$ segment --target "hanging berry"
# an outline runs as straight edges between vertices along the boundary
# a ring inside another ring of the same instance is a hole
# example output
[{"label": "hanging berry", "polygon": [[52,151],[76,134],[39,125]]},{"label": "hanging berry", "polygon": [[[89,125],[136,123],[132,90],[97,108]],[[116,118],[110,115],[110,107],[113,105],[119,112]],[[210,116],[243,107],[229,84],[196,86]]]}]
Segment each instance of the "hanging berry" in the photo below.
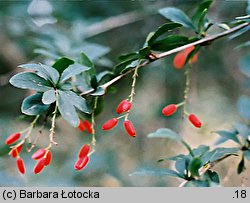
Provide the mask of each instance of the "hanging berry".
[{"label": "hanging berry", "polygon": [[85,129],[85,126],[83,121],[81,119],[78,126],[78,128],[82,133]]},{"label": "hanging berry", "polygon": [[128,134],[129,135],[132,137],[135,137],[136,135],[136,131],[131,121],[128,120],[124,122],[124,127],[126,131]]},{"label": "hanging berry", "polygon": [[17,157],[20,153],[23,147],[22,143],[21,145],[18,146],[13,148],[10,152],[10,154],[13,158]]},{"label": "hanging berry", "polygon": [[78,154],[78,157],[81,158],[86,157],[88,154],[90,150],[90,145],[86,144],[84,145],[83,145]]},{"label": "hanging berry", "polygon": [[32,155],[32,159],[37,160],[43,157],[44,157],[44,156],[46,152],[47,151],[43,148],[42,148],[38,150]]},{"label": "hanging berry", "polygon": [[109,130],[113,128],[117,125],[118,121],[118,119],[114,118],[113,118],[109,120],[103,124],[102,129],[105,130]]},{"label": "hanging berry", "polygon": [[116,112],[119,114],[121,114],[128,111],[132,108],[132,103],[127,100],[122,100],[124,101],[121,101],[119,105],[117,107]]},{"label": "hanging berry", "polygon": [[162,109],[162,114],[166,116],[169,116],[173,114],[177,111],[177,105],[173,104],[169,104],[171,105],[168,105]]},{"label": "hanging berry", "polygon": [[16,163],[18,169],[21,174],[25,174],[25,170],[26,172],[24,162],[22,159],[23,158],[18,157],[20,158],[17,158]]},{"label": "hanging berry", "polygon": [[196,127],[199,128],[201,128],[202,124],[198,117],[196,115],[192,114],[191,113],[188,117],[189,121]]},{"label": "hanging berry", "polygon": [[48,151],[45,158],[44,165],[47,166],[51,163],[52,159],[52,152],[50,151]]},{"label": "hanging berry", "polygon": [[5,143],[8,145],[10,145],[17,141],[21,136],[22,135],[18,132],[19,133],[15,133],[11,135],[6,139]]},{"label": "hanging berry", "polygon": [[74,166],[76,170],[81,170],[85,167],[86,167],[89,161],[89,157],[88,156],[84,156],[86,157],[80,158],[76,161],[75,166]]},{"label": "hanging berry", "polygon": [[84,126],[88,132],[89,134],[93,134],[93,131],[92,124],[88,121],[87,120],[83,122]]},{"label": "hanging berry", "polygon": [[34,173],[37,174],[39,173],[44,169],[45,165],[45,158],[42,158],[39,160],[38,161],[34,168]]}]

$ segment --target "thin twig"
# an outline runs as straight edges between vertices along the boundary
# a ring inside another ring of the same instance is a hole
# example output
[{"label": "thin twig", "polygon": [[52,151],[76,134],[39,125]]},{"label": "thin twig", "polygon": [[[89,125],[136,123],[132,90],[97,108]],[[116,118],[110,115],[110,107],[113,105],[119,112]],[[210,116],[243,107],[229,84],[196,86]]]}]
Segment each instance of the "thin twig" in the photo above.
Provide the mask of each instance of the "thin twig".
[{"label": "thin twig", "polygon": [[[162,53],[151,53],[149,56],[150,59],[146,60],[142,63],[140,65],[138,68],[144,67],[145,66],[157,60],[165,57],[170,55],[181,51],[187,48],[198,45],[204,45],[209,44],[214,41],[223,37],[231,34],[242,29],[243,28],[249,25],[249,23],[244,23],[230,29],[215,35],[208,36],[204,38],[188,44],[182,46]],[[114,78],[108,82],[102,85],[101,87],[105,90],[110,86],[132,72],[133,72],[136,67],[129,71]],[[93,92],[95,90],[91,90],[80,93],[82,96]]]}]

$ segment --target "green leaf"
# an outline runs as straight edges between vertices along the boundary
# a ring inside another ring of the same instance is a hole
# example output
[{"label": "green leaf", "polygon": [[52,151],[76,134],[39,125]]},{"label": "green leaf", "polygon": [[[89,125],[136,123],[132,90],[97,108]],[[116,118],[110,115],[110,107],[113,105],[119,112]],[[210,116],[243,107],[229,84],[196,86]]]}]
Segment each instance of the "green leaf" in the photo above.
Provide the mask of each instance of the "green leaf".
[{"label": "green leaf", "polygon": [[85,53],[81,52],[80,55],[80,63],[85,66],[92,68],[94,68],[94,64],[93,63],[88,57]]},{"label": "green leaf", "polygon": [[89,67],[82,65],[78,63],[74,63],[64,70],[61,76],[60,83],[62,83],[69,79],[70,78],[81,73],[90,69]]},{"label": "green leaf", "polygon": [[105,94],[105,90],[101,87],[99,87],[92,93],[90,94],[93,96],[101,96]]},{"label": "green leaf", "polygon": [[209,182],[208,181],[200,180],[190,180],[192,181],[188,181],[184,186],[185,187],[209,187]]},{"label": "green leaf", "polygon": [[132,59],[129,59],[117,64],[113,69],[113,71],[115,75],[119,75],[124,69],[134,61],[139,61],[134,59],[135,58],[130,58]]},{"label": "green leaf", "polygon": [[239,144],[241,144],[238,138],[237,137],[238,132],[234,130],[235,131],[228,131],[222,130],[221,131],[217,131],[213,132],[221,136],[222,137],[226,138],[227,140],[231,140]]},{"label": "green leaf", "polygon": [[139,57],[138,53],[134,52],[131,53],[123,54],[118,57],[119,60],[122,61],[128,60],[131,59],[135,60],[139,58]]},{"label": "green leaf", "polygon": [[246,169],[245,164],[244,158],[243,156],[239,164],[238,165],[237,169],[237,173],[240,174]]},{"label": "green leaf", "polygon": [[236,49],[239,49],[244,48],[250,46],[250,41],[246,41],[248,42],[245,42],[237,46]]},{"label": "green leaf", "polygon": [[178,23],[184,26],[185,27],[190,28],[194,30],[195,30],[195,26],[194,25],[187,15],[181,10],[173,7],[165,7],[167,8],[160,9],[159,12],[161,15],[170,20],[176,23]]},{"label": "green leaf", "polygon": [[114,74],[110,71],[103,71],[99,73],[96,75],[96,77],[98,82],[102,81],[104,77],[105,78],[106,76],[110,76]]},{"label": "green leaf", "polygon": [[56,101],[55,90],[49,90],[45,92],[44,91],[42,98],[42,103],[45,104],[50,104],[55,102]]},{"label": "green leaf", "polygon": [[149,134],[148,137],[151,138],[166,138],[174,140],[180,142],[178,141],[182,141],[182,139],[179,134],[178,134],[170,129],[166,128],[161,128],[159,129],[155,132]]},{"label": "green leaf", "polygon": [[26,89],[35,90],[40,92],[44,92],[51,89],[49,82],[45,80],[39,76],[37,74],[28,72],[23,72],[25,73],[19,73],[15,75],[11,78],[9,82],[14,86],[22,89]]},{"label": "green leaf", "polygon": [[24,64],[20,65],[17,67],[22,68],[36,71],[39,76],[46,80],[49,80],[50,77],[49,74],[46,69],[44,69],[41,65],[37,64]]},{"label": "green leaf", "polygon": [[50,81],[55,85],[58,83],[59,79],[60,76],[58,71],[52,67],[42,64],[40,64],[43,69],[47,71],[48,75]]},{"label": "green leaf", "polygon": [[43,94],[41,93],[37,93],[35,94],[34,94],[25,98],[23,101],[21,108],[22,113],[32,116],[36,115],[40,115],[47,111],[49,109],[50,105],[46,105],[42,103],[42,98]]},{"label": "green leaf", "polygon": [[148,45],[151,46],[156,40],[158,38],[162,35],[174,29],[182,26],[181,24],[177,23],[169,22],[171,23],[167,23],[161,26],[153,33],[152,34],[148,40]]},{"label": "green leaf", "polygon": [[151,52],[150,48],[151,47],[147,46],[142,48],[139,50],[139,55],[140,59],[144,59],[148,58],[148,56]]},{"label": "green leaf", "polygon": [[247,150],[243,152],[245,158],[249,160],[250,162],[250,150]]},{"label": "green leaf", "polygon": [[250,129],[247,125],[240,123],[238,123],[234,125],[234,127],[238,132],[241,136],[242,138],[247,139],[248,139],[248,137],[250,134]]},{"label": "green leaf", "polygon": [[83,97],[79,96],[75,93],[71,91],[61,91],[59,92],[65,96],[63,97],[66,97],[71,104],[81,111],[85,113],[90,114],[91,112],[91,110],[87,103],[87,102]]},{"label": "green leaf", "polygon": [[187,37],[183,36],[174,35],[170,35],[165,38],[160,40],[155,41],[151,46],[151,49],[157,51],[167,51],[178,47],[189,43],[191,42]]},{"label": "green leaf", "polygon": [[79,124],[79,120],[78,115],[73,104],[72,105],[71,100],[69,100],[68,96],[65,92],[61,91],[57,91],[59,92],[58,101],[58,105],[59,111],[61,115],[68,123],[74,127],[77,127]]},{"label": "green leaf", "polygon": [[197,176],[198,178],[199,174],[199,170],[202,166],[202,162],[200,158],[193,158],[190,163],[189,168],[189,170],[192,175],[193,176]]},{"label": "green leaf", "polygon": [[140,60],[137,60],[133,61],[124,68],[120,73],[122,74],[132,69],[133,68],[134,68],[139,64]]},{"label": "green leaf", "polygon": [[[237,108],[241,116],[245,119],[249,120],[250,118],[250,97],[245,95],[242,96],[241,95],[237,102]],[[249,65],[250,67],[250,62]]]},{"label": "green leaf", "polygon": [[217,184],[221,183],[220,182],[220,179],[218,173],[214,172],[216,171],[207,170],[205,174],[203,175],[205,176],[211,181]]},{"label": "green leaf", "polygon": [[212,1],[204,1],[206,2],[202,2],[199,6],[197,10],[192,18],[193,24],[196,26],[197,30],[201,30],[199,29],[200,25],[198,24],[202,24],[203,21],[205,16],[206,16],[208,10],[211,5]]},{"label": "green leaf", "polygon": [[241,57],[239,65],[241,72],[247,76],[250,77],[250,55],[248,55],[250,54],[246,55],[242,57]]},{"label": "green leaf", "polygon": [[190,159],[186,156],[182,158],[181,158],[177,160],[176,159],[175,166],[176,170],[183,176],[185,176],[187,169],[188,171],[188,166],[190,162]]},{"label": "green leaf", "polygon": [[209,151],[209,146],[203,145],[198,146],[195,150],[194,148],[192,151],[194,155],[194,156],[199,157],[203,155],[204,154]]},{"label": "green leaf", "polygon": [[63,58],[58,59],[53,65],[52,67],[56,69],[59,73],[60,74],[62,74],[63,71],[71,65],[74,64],[74,61],[66,57],[61,57]]},{"label": "green leaf", "polygon": [[95,90],[91,87],[90,82],[90,78],[89,74],[88,74],[85,72],[81,73],[83,74],[77,75],[76,75],[75,79],[74,84],[77,88],[78,89],[82,92],[88,91],[92,91]]},{"label": "green leaf", "polygon": [[207,153],[206,153],[202,156],[202,160],[203,164],[204,164],[208,162],[212,162],[217,160],[227,155],[234,155],[241,149],[237,148],[225,148],[221,147],[223,148],[217,148]]},{"label": "green leaf", "polygon": [[128,175],[131,176],[158,176],[162,177],[163,176],[170,176],[174,177],[183,178],[181,175],[174,171],[169,169],[142,169],[142,170],[134,172]]}]

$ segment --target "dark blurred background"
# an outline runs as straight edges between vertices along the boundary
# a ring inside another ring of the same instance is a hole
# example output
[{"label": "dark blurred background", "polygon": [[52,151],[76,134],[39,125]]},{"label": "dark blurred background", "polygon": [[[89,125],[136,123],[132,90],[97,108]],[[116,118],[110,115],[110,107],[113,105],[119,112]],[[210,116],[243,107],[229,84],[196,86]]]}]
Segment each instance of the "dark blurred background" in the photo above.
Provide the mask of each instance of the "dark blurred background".
[{"label": "dark blurred background", "polygon": [[[138,135],[136,139],[132,139],[126,135],[121,124],[111,131],[103,132],[100,127],[106,120],[114,116],[116,107],[122,99],[126,98],[130,91],[131,81],[131,75],[127,76],[114,86],[113,91],[105,96],[105,110],[97,119],[97,152],[91,157],[91,161],[85,170],[78,172],[74,170],[74,163],[77,157],[77,151],[85,141],[90,139],[90,135],[74,129],[61,119],[57,125],[56,140],[60,145],[54,148],[54,157],[52,165],[39,175],[33,175],[32,170],[35,163],[27,152],[23,155],[28,173],[24,176],[19,175],[16,169],[15,161],[7,155],[8,149],[4,144],[5,139],[9,134],[29,126],[28,122],[18,119],[21,114],[20,107],[23,98],[31,93],[10,86],[8,80],[17,70],[18,65],[32,61],[39,62],[49,60],[39,54],[34,52],[48,37],[53,39],[58,37],[62,40],[56,43],[64,56],[72,51],[71,46],[81,43],[84,47],[87,43],[92,43],[97,52],[101,46],[108,53],[101,59],[94,56],[95,50],[85,49],[87,54],[93,56],[99,65],[98,70],[112,67],[117,61],[117,57],[123,53],[135,51],[142,46],[148,33],[154,30],[168,20],[157,14],[157,9],[168,6],[174,6],[184,10],[188,14],[192,14],[200,1],[189,0],[113,1],[36,1],[1,1],[0,1],[0,152],[0,185],[5,186],[177,186],[181,181],[172,178],[146,177],[129,176],[129,174],[141,168],[154,167],[171,167],[171,162],[156,163],[158,159],[181,153],[187,153],[182,146],[171,141],[147,138],[147,134],[161,127],[167,127],[177,131],[194,147],[203,144],[211,145],[218,137],[210,132],[230,128],[233,124],[241,119],[236,107],[237,100],[244,91],[242,87],[244,76],[239,70],[238,66],[240,58],[250,49],[235,50],[234,47],[250,39],[248,33],[230,41],[226,38],[217,41],[201,50],[198,61],[191,72],[191,89],[188,106],[189,111],[197,114],[204,123],[204,127],[198,130],[192,127],[186,119],[182,120],[180,111],[170,118],[166,118],[161,115],[161,110],[166,104],[177,103],[182,100],[185,82],[184,71],[174,69],[172,65],[173,55],[155,62],[140,70],[136,91],[135,99],[131,113],[131,119],[136,127]],[[237,16],[246,15],[247,1],[219,1],[214,2],[207,16],[214,22],[227,22],[232,20]],[[230,158],[215,168],[222,174],[222,186],[240,186],[242,179],[237,177],[235,167],[230,167],[239,161],[235,158]],[[46,146],[48,131],[45,130],[38,146]],[[183,35],[195,35],[183,29]],[[210,30],[218,32],[223,30]],[[226,146],[232,146],[229,142]]]}]

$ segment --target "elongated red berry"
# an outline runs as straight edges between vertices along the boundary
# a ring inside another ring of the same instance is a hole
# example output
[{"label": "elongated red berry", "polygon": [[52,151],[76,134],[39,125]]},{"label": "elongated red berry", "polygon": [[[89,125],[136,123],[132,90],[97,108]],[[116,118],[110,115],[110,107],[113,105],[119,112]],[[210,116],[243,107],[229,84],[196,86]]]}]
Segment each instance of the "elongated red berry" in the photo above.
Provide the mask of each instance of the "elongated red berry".
[{"label": "elongated red berry", "polygon": [[89,134],[93,134],[93,130],[92,125],[90,122],[86,120],[86,121],[83,122],[85,127]]},{"label": "elongated red berry", "polygon": [[124,127],[126,131],[131,137],[135,137],[136,135],[136,131],[131,121],[128,120],[124,122]]},{"label": "elongated red berry", "polygon": [[47,166],[51,163],[52,159],[52,152],[50,151],[48,151],[45,158],[44,165]]},{"label": "elongated red berry", "polygon": [[118,121],[118,119],[114,118],[113,118],[109,120],[103,124],[102,129],[105,130],[109,130],[113,128],[117,125]]},{"label": "elongated red berry", "polygon": [[178,52],[174,58],[173,62],[173,66],[177,69],[182,69],[185,64],[186,58],[185,53],[184,55],[181,51],[179,54]]},{"label": "elongated red berry", "polygon": [[192,114],[190,114],[188,118],[189,120],[195,127],[200,128],[202,125],[201,121],[199,119],[196,115]]},{"label": "elongated red berry", "polygon": [[26,172],[24,162],[22,159],[22,158],[19,157],[16,161],[16,164],[18,169],[21,174],[25,174],[25,170]]},{"label": "elongated red berry", "polygon": [[169,105],[168,105],[162,109],[162,111],[163,115],[168,116],[169,116],[175,113],[177,109],[177,106],[175,104],[171,104]]},{"label": "elongated red berry", "polygon": [[15,133],[11,135],[7,138],[5,142],[7,145],[11,145],[12,144],[18,140],[20,138],[21,134],[18,132],[19,133]]},{"label": "elongated red berry", "polygon": [[20,145],[16,147],[11,150],[10,154],[13,158],[17,157],[18,153],[19,155],[22,149],[23,145]]},{"label": "elongated red berry", "polygon": [[87,156],[90,150],[90,145],[86,144],[84,145],[83,145],[78,154],[79,159]]},{"label": "elongated red berry", "polygon": [[43,157],[44,157],[44,156],[46,152],[47,151],[43,148],[42,148],[38,150],[32,155],[32,159],[37,160]]},{"label": "elongated red berry", "polygon": [[85,130],[85,126],[83,121],[81,119],[78,126],[78,129],[83,132]]},{"label": "elongated red berry", "polygon": [[45,165],[45,158],[42,158],[39,160],[38,161],[34,168],[34,173],[37,174],[39,173],[44,169]]},{"label": "elongated red berry", "polygon": [[117,107],[116,112],[119,114],[129,111],[132,107],[132,103],[126,100],[121,101],[120,103]]},{"label": "elongated red berry", "polygon": [[183,52],[183,53],[185,56],[186,58],[195,48],[195,46],[193,46],[186,48]]},{"label": "elongated red berry", "polygon": [[79,159],[78,159],[75,164],[74,168],[77,170],[81,170],[85,167],[86,167],[89,161],[89,157],[87,156],[84,157]]}]

